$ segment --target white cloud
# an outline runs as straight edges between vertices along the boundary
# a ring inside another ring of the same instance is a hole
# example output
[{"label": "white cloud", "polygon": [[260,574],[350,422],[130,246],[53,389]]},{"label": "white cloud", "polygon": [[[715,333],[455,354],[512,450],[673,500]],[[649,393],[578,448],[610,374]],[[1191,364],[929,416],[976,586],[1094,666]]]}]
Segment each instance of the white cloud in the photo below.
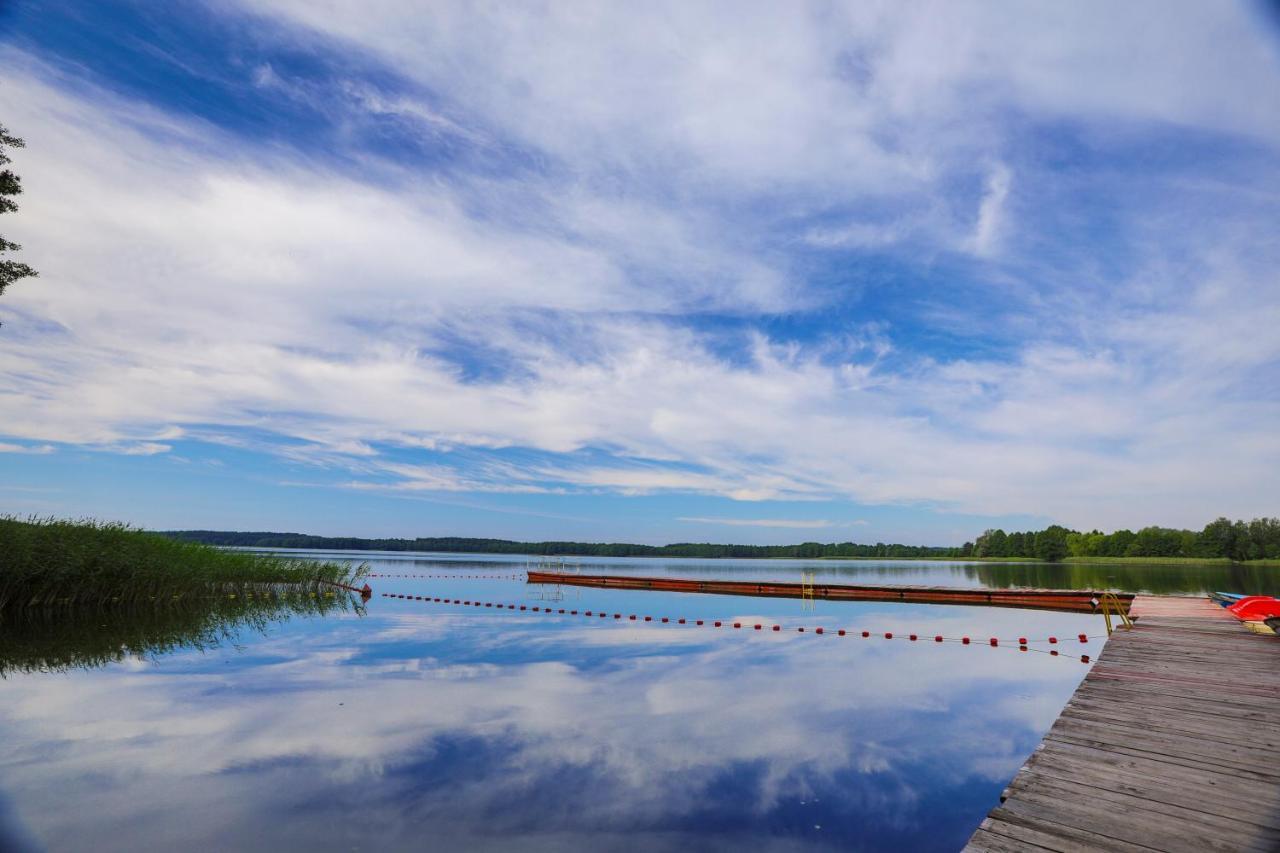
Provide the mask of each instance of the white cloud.
[{"label": "white cloud", "polygon": [[1010,107],[1055,116],[1157,121],[1239,131],[1270,140],[1280,128],[1280,114],[1257,108],[1280,64],[1258,14],[1244,5],[1133,3],[1120,10],[1103,3],[1035,6],[1013,13],[981,3],[928,3],[926,9],[853,3],[799,7],[749,3],[727,16],[715,5],[677,3],[600,7],[589,16],[572,7],[525,8],[441,2],[426,8],[411,0],[384,0],[354,8],[341,3],[266,0],[251,7],[356,43],[444,93],[465,92],[457,106],[575,165],[607,161],[629,168],[671,170],[677,181],[700,175],[748,186],[797,180],[882,187],[927,177],[944,150],[930,142],[979,144],[1000,110]]},{"label": "white cloud", "polygon": [[997,165],[992,170],[986,182],[986,189],[979,206],[977,219],[971,241],[972,252],[981,256],[989,256],[994,254],[1001,236],[1001,230],[1005,213],[1005,204],[1010,188],[1012,176],[1008,168],[1003,165]]},{"label": "white cloud", "polygon": [[752,519],[716,517],[678,517],[678,521],[694,523],[733,526],[744,526],[774,528],[812,529],[828,528],[836,525],[827,520],[785,519]]},{"label": "white cloud", "polygon": [[[1175,16],[1127,6],[1098,28],[1095,9],[1039,7],[1021,16],[945,3],[922,15],[887,7],[818,14],[762,5],[725,19],[683,3],[659,13],[461,7],[380,2],[375,10],[280,2],[275,12],[370,48],[446,98],[431,106],[350,86],[365,111],[402,115],[440,132],[500,136],[536,150],[548,168],[511,182],[459,174],[442,183],[403,169],[381,184],[328,169],[93,90],[73,91],[52,71],[10,48],[0,107],[29,143],[18,164],[28,191],[12,227],[42,278],[14,286],[0,302],[0,419],[8,448],[51,441],[159,453],[180,429],[211,440],[243,427],[278,438],[289,459],[351,470],[353,486],[415,492],[604,490],[633,494],[680,490],[750,500],[840,497],[991,513],[1038,512],[1078,526],[1202,522],[1211,515],[1271,512],[1280,406],[1268,378],[1279,356],[1280,298],[1263,217],[1233,208],[1212,221],[1177,222],[1144,215],[1167,205],[1132,200],[1137,248],[1129,269],[1041,261],[1025,279],[991,276],[989,297],[1021,324],[997,355],[932,358],[879,346],[843,351],[826,340],[780,341],[750,330],[731,340],[688,319],[707,311],[737,319],[818,310],[831,295],[809,284],[769,240],[780,233],[828,250],[914,246],[971,253],[967,263],[1007,262],[1029,226],[1011,220],[1009,204],[1053,184],[1045,169],[1019,156],[1017,115],[1088,123],[1099,142],[1144,123],[1233,133],[1262,148],[1280,133],[1276,112],[1258,108],[1280,78],[1274,58],[1241,9],[1187,5]],[[541,461],[522,465],[403,465],[380,458],[385,448],[535,449]],[[501,367],[474,378],[446,353],[453,345]],[[1274,212],[1274,187],[1262,171],[1250,182],[1257,211]],[[855,267],[838,287],[866,287]],[[986,322],[978,306],[954,323]],[[265,68],[260,86],[287,84]]]},{"label": "white cloud", "polygon": [[147,456],[166,453],[172,448],[168,445],[156,442],[137,442],[139,443],[126,444],[113,448],[109,448],[124,455]]},{"label": "white cloud", "polygon": [[32,445],[16,444],[8,442],[0,442],[0,453],[47,455],[56,452],[56,448],[52,445]]}]

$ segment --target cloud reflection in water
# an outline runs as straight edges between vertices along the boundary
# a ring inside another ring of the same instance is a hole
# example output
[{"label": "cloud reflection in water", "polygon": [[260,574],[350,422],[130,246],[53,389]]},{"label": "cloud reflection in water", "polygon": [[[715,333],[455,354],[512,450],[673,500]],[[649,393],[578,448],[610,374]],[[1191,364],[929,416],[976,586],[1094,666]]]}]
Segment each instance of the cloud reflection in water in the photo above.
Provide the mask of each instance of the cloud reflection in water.
[{"label": "cloud reflection in water", "polygon": [[[374,600],[368,615],[292,620],[234,647],[56,675],[18,675],[2,684],[0,764],[4,794],[28,831],[52,849],[202,849],[717,849],[749,843],[756,849],[955,849],[966,838],[1053,719],[1086,670],[1079,663],[1011,650],[622,622]],[[1095,628],[1078,616],[970,608],[824,603],[813,620],[845,619],[878,631],[913,626],[928,635],[980,629],[1005,637],[1039,624],[1064,635]],[[643,593],[612,593],[608,603],[708,618],[759,611],[773,622],[785,606],[797,624],[795,603]]]}]

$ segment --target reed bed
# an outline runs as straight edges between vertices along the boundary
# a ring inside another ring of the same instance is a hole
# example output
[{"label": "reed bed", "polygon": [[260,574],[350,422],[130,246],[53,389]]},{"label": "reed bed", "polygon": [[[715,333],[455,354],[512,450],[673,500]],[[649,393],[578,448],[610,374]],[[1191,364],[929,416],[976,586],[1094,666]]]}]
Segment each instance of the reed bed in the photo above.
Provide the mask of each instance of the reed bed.
[{"label": "reed bed", "polygon": [[82,520],[0,517],[0,609],[35,606],[136,605],[210,595],[261,595],[347,584],[352,585],[367,573],[367,566],[276,555],[222,550],[202,544],[174,540],[122,524]]}]

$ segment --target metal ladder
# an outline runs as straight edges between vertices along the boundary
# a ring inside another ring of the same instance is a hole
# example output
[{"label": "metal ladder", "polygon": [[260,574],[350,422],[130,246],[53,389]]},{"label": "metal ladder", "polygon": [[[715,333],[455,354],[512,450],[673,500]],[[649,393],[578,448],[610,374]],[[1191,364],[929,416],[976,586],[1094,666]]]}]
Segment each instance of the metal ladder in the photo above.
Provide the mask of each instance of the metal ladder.
[{"label": "metal ladder", "polygon": [[1112,612],[1119,617],[1123,626],[1127,630],[1131,630],[1134,624],[1120,600],[1113,592],[1105,592],[1099,598],[1098,605],[1104,616],[1108,636],[1112,635],[1113,631]]}]

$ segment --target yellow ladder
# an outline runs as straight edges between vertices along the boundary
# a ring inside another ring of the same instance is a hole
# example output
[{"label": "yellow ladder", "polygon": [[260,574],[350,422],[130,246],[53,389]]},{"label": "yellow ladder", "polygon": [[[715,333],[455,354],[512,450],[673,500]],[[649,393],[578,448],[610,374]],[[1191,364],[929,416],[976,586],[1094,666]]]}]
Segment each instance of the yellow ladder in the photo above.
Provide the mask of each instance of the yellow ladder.
[{"label": "yellow ladder", "polygon": [[816,610],[815,585],[816,573],[808,571],[802,573],[801,593],[802,605],[802,610]]},{"label": "yellow ladder", "polygon": [[1113,592],[1105,592],[1100,597],[1099,606],[1104,616],[1108,637],[1113,633],[1112,613],[1114,612],[1120,619],[1126,631],[1132,629],[1133,623],[1119,598]]}]

